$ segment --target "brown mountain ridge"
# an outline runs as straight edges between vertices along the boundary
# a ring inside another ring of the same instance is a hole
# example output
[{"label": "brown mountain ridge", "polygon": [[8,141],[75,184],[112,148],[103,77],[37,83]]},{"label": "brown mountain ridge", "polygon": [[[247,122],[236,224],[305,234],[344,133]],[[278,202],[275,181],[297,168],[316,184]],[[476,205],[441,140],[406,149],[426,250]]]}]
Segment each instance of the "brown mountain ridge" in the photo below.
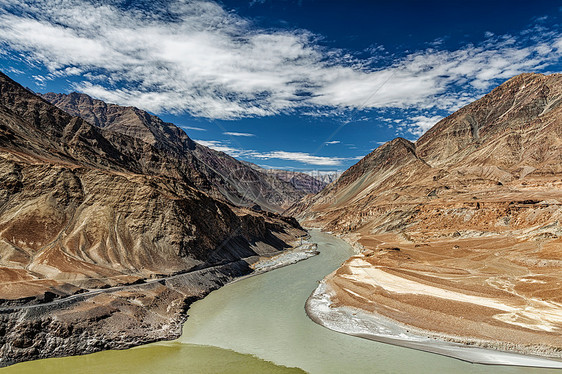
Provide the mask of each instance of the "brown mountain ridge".
[{"label": "brown mountain ridge", "polygon": [[173,154],[177,167],[190,176],[197,188],[206,192],[214,198],[224,200],[239,206],[256,206],[274,212],[280,212],[303,197],[308,192],[297,188],[288,181],[266,173],[262,170],[250,167],[244,162],[239,161],[223,152],[216,151],[195,142],[181,129],[171,123],[164,122],[159,118],[135,107],[126,107],[107,103],[79,93],[63,94],[48,93],[41,96],[52,104],[74,116],[80,117],[99,128],[139,139],[156,148]]},{"label": "brown mountain ridge", "polygon": [[251,272],[249,265],[261,256],[270,256],[290,247],[305,232],[293,218],[234,205],[222,196],[214,197],[213,183],[190,163],[190,156],[179,158],[180,146],[198,147],[185,136],[173,149],[174,128],[164,129],[157,137],[170,133],[168,141],[153,140],[136,132],[117,131],[92,125],[82,118],[70,115],[0,74],[0,318],[3,327],[0,337],[0,365],[42,357],[90,352],[102,349],[126,347],[178,335],[189,304],[233,278]]},{"label": "brown mountain ridge", "polygon": [[360,252],[324,280],[334,306],[354,307],[385,316],[432,336],[502,349],[560,357],[562,350],[562,286],[560,275],[562,264],[562,75],[523,74],[510,79],[487,95],[440,121],[414,143],[399,138],[380,146],[348,170],[334,183],[315,196],[307,198],[289,210],[305,223],[338,233],[355,245]]}]

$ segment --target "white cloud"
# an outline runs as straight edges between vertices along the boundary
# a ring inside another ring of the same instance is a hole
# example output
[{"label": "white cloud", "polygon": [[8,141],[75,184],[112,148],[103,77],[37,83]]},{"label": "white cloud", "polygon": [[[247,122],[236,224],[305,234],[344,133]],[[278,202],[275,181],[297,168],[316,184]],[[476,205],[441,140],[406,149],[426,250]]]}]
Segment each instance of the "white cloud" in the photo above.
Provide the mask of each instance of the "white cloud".
[{"label": "white cloud", "polygon": [[218,141],[193,140],[196,142],[202,145],[215,150],[218,151],[226,153],[234,157],[239,157],[244,154],[246,153],[246,151],[234,148],[224,144],[222,142]]},{"label": "white cloud", "polygon": [[429,117],[424,115],[414,116],[409,118],[405,123],[403,123],[401,127],[405,127],[403,128],[416,136],[420,136],[432,127],[444,117],[440,116],[433,116]]},{"label": "white cloud", "polygon": [[328,141],[323,144],[329,145],[332,145],[341,143],[341,141],[335,140],[333,141]]},{"label": "white cloud", "polygon": [[336,166],[341,164],[343,160],[348,160],[347,158],[335,157],[318,156],[312,155],[308,153],[302,152],[273,151],[272,152],[262,153],[253,153],[251,156],[255,158],[264,159],[277,159],[300,162],[305,164],[321,166]]},{"label": "white cloud", "polygon": [[253,150],[247,150],[234,148],[220,141],[213,140],[209,141],[201,140],[194,140],[198,143],[209,148],[226,153],[234,157],[243,157],[262,160],[275,159],[298,162],[309,165],[322,166],[339,166],[345,161],[361,159],[364,156],[348,157],[339,157],[319,156],[304,152],[275,151],[265,152],[260,152]]},{"label": "white cloud", "polygon": [[206,129],[198,127],[189,126],[185,126],[179,125],[179,127],[181,127],[183,129],[197,131],[207,131]]},{"label": "white cloud", "polygon": [[[6,70],[7,72],[20,75],[25,73],[23,71],[12,67],[7,67]],[[1,55],[1,51],[0,53]]]},{"label": "white cloud", "polygon": [[256,135],[254,134],[249,133],[231,132],[225,132],[222,134],[230,136],[243,137],[253,137]]},{"label": "white cloud", "polygon": [[38,85],[44,87],[49,79],[50,78],[40,75],[32,75],[33,79],[35,80]]},{"label": "white cloud", "polygon": [[[318,37],[304,30],[288,31],[263,29],[214,2],[201,0],[150,3],[151,13],[134,6],[135,2],[114,1],[106,4],[84,0],[0,0],[0,45],[25,55],[32,64],[44,64],[53,76],[82,76],[74,88],[100,99],[125,105],[132,105],[154,112],[188,112],[196,116],[227,119],[288,113],[298,110],[316,115],[336,109],[405,108],[454,110],[478,97],[496,83],[519,73],[544,69],[549,64],[559,61],[562,53],[562,38],[559,32],[527,32],[520,44],[515,37],[487,34],[487,41],[479,45],[469,45],[454,51],[431,49],[415,52],[396,61],[393,65],[376,69],[371,68],[368,61],[360,61],[338,51],[324,49],[316,43]],[[461,94],[451,87],[472,87],[472,92]]]}]

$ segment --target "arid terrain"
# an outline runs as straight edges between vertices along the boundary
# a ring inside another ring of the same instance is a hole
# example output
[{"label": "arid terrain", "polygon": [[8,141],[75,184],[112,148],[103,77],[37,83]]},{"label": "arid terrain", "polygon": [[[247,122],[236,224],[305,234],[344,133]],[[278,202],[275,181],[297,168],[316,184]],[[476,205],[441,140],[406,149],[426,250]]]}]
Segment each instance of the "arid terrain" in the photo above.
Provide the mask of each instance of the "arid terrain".
[{"label": "arid terrain", "polygon": [[[103,349],[128,347],[151,341],[174,338],[180,334],[187,307],[195,300],[238,276],[252,272],[250,265],[260,258],[276,255],[298,243],[305,232],[295,219],[253,207],[254,202],[244,200],[240,206],[233,203],[228,192],[236,189],[223,174],[211,174],[188,149],[199,147],[184,134],[177,139],[172,136],[180,130],[169,124],[165,127],[155,118],[148,118],[155,138],[145,137],[150,132],[133,120],[129,121],[131,132],[96,126],[57,108],[0,73],[0,366],[37,358],[92,352]],[[253,175],[274,194],[299,193],[288,183],[250,170]],[[235,164],[239,162],[215,151],[199,149],[218,160],[225,159]],[[272,184],[282,185],[285,189],[276,190]],[[171,133],[169,141],[165,139],[166,130]]]},{"label": "arid terrain", "polygon": [[183,170],[198,189],[205,192],[216,199],[223,200],[238,206],[255,207],[275,212],[281,212],[308,193],[318,192],[318,189],[297,188],[295,183],[291,183],[291,178],[280,178],[275,174],[269,173],[265,170],[199,144],[190,139],[183,130],[171,123],[164,122],[160,118],[134,107],[127,107],[106,103],[100,100],[94,99],[87,95],[74,92],[70,94],[47,93],[40,96],[54,105],[72,115],[80,117],[96,127],[134,138],[172,155],[175,165],[169,167]]},{"label": "arid terrain", "polygon": [[[357,309],[389,318],[432,337],[486,347],[554,357],[562,357],[562,282],[559,276],[562,265],[562,206],[562,75],[521,74],[480,99],[439,122],[415,143],[399,138],[380,146],[318,193],[308,195],[282,215],[277,213],[290,203],[325,186],[307,175],[268,171],[197,144],[176,127],[138,109],[108,104],[81,94],[38,96],[0,74],[0,322],[0,366],[40,358],[123,348],[178,336],[189,305],[213,290],[256,269],[267,270],[314,255],[314,250],[279,255],[300,243],[306,232],[292,216],[300,218],[306,225],[338,233],[359,251],[323,282],[333,308]],[[256,266],[256,260],[273,257]]]},{"label": "arid terrain", "polygon": [[398,138],[377,148],[319,194],[308,198],[290,210],[308,225],[335,232],[354,244],[360,254],[351,258],[325,280],[333,307],[352,307],[378,314],[423,331],[429,336],[488,347],[556,357],[562,357],[562,176],[562,75],[524,74],[511,79],[482,98],[442,120],[414,143]]}]

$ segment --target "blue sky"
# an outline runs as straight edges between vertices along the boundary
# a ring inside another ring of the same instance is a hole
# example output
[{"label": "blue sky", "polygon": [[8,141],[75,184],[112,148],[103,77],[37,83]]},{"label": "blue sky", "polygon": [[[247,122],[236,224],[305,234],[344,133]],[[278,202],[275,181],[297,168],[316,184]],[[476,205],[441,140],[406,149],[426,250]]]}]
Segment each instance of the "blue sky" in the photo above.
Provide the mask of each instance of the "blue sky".
[{"label": "blue sky", "polygon": [[382,143],[400,135],[413,141],[440,119],[481,96],[512,76],[525,72],[560,73],[562,66],[562,1],[335,1],[321,0],[180,1],[0,0],[0,69],[22,84],[38,92],[82,92],[109,102],[140,107],[184,128],[188,135],[203,144],[266,167],[305,170],[341,170],[347,168]]}]

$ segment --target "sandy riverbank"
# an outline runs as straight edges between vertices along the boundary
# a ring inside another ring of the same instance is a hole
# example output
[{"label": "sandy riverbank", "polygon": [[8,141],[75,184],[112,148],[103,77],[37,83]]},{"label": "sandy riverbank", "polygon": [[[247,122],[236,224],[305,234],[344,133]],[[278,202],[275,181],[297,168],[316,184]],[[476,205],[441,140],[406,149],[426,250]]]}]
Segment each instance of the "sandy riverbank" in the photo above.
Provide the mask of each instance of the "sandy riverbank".
[{"label": "sandy riverbank", "polygon": [[251,265],[251,267],[254,271],[253,275],[259,274],[296,263],[319,254],[316,243],[304,243],[299,246],[275,256],[263,259]]},{"label": "sandy riverbank", "polygon": [[440,336],[402,324],[379,314],[367,312],[351,307],[334,307],[331,298],[335,293],[323,280],[307,301],[305,308],[308,315],[313,321],[329,329],[342,333],[385,343],[392,344],[442,355],[473,363],[496,365],[507,365],[531,367],[556,368],[562,369],[562,360],[552,359],[529,355],[495,350],[505,348],[498,343],[491,349],[481,348],[487,344],[490,348],[490,342],[474,340],[467,340],[460,337]]}]

